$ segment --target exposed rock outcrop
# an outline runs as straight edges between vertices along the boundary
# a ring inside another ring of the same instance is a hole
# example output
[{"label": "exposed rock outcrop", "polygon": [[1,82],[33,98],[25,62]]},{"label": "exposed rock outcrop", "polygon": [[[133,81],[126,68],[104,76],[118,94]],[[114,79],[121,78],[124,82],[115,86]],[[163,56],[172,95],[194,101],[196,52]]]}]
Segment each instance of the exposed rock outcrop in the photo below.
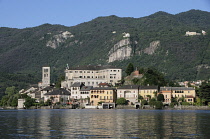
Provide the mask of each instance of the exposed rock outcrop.
[{"label": "exposed rock outcrop", "polygon": [[64,31],[66,32],[62,32],[61,34],[54,35],[46,44],[47,47],[51,47],[51,48],[55,49],[60,46],[60,44],[64,42],[69,38],[75,37],[74,36],[74,35],[67,31]]},{"label": "exposed rock outcrop", "polygon": [[132,50],[131,45],[130,38],[125,38],[127,39],[124,39],[115,44],[111,50],[109,52],[109,61],[107,62],[113,62],[117,60],[121,60],[128,59],[131,55]]},{"label": "exposed rock outcrop", "polygon": [[155,51],[158,47],[159,45],[160,47],[160,41],[155,41],[151,42],[149,47],[144,49],[144,53],[149,54],[147,55],[151,55],[155,53]]}]

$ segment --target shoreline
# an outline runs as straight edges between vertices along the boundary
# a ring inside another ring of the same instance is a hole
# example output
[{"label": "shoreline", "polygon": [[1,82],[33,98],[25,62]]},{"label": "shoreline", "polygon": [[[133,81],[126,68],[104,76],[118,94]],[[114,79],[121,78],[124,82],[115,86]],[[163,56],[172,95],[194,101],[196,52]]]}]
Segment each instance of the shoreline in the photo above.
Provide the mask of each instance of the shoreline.
[{"label": "shoreline", "polygon": [[[123,105],[119,106],[113,109],[129,109],[144,110],[210,110],[210,106],[181,106],[183,105],[179,106],[175,106],[174,108],[166,107],[162,108],[164,109],[156,109],[152,107],[148,107],[140,108],[137,109],[133,106],[121,106]],[[46,106],[42,106],[37,108],[37,107],[34,106],[28,109],[13,107],[0,107],[0,110],[23,110],[38,109],[98,109],[96,108],[73,108],[70,106],[65,107],[61,107],[57,106],[57,107]],[[104,108],[99,108],[102,109]]]}]

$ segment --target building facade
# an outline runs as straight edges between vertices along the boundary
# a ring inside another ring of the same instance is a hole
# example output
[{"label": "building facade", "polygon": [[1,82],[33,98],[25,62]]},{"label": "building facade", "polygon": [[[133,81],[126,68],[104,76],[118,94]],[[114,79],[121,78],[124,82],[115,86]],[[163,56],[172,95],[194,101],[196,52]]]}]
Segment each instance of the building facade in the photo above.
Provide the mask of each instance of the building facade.
[{"label": "building facade", "polygon": [[164,99],[165,99],[164,103],[170,104],[172,99],[173,98],[177,99],[179,102],[179,99],[184,98],[186,102],[194,103],[194,102],[196,95],[195,89],[192,87],[160,87],[160,91],[159,93],[164,95]]},{"label": "building facade", "polygon": [[55,89],[51,91],[53,92],[49,92],[45,94],[44,95],[44,102],[48,101],[46,100],[51,100],[51,101],[53,104],[57,102],[64,103],[68,103],[70,99],[70,92],[62,88],[58,89]]},{"label": "building facade", "polygon": [[73,83],[78,82],[82,83],[87,86],[91,86],[96,87],[101,83],[106,83],[114,85],[123,78],[122,77],[122,69],[117,68],[109,66],[92,66],[88,65],[90,66],[81,66],[74,68],[67,68],[65,71],[65,81],[62,82],[61,85],[64,88],[70,88]]},{"label": "building facade", "polygon": [[90,98],[90,104],[94,106],[96,106],[100,103],[98,102],[107,103],[115,103],[116,101],[117,94],[115,93],[117,93],[116,89],[108,87],[96,87],[91,89]]},{"label": "building facade", "polygon": [[117,98],[124,98],[129,101],[129,104],[133,103],[133,104],[137,102],[138,102],[139,86],[140,85],[126,85],[119,87],[117,90]]},{"label": "building facade", "polygon": [[149,99],[154,98],[155,98],[158,92],[158,86],[140,86],[139,89],[139,96],[141,96],[146,100],[148,101]]}]

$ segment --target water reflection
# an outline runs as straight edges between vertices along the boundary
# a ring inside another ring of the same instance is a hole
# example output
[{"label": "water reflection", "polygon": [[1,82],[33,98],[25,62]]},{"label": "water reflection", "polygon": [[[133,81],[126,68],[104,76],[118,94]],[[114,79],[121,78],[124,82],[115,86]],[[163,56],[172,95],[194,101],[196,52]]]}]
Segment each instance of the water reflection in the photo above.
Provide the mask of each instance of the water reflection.
[{"label": "water reflection", "polygon": [[210,131],[210,111],[204,111],[160,110],[92,110],[85,109],[83,110],[0,110],[0,134],[1,138],[165,138],[205,138],[210,137],[210,133],[207,131]]}]

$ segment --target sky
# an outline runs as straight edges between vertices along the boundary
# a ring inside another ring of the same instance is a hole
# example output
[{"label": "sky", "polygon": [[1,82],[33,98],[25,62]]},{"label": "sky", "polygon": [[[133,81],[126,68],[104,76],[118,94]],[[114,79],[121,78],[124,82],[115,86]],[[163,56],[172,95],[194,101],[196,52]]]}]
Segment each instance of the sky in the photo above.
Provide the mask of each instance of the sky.
[{"label": "sky", "polygon": [[167,12],[171,14],[176,14],[182,12],[188,11],[194,9],[210,12],[210,0],[0,0],[0,27],[22,28],[39,26],[46,23],[53,24],[58,24],[68,26],[74,26],[78,24],[90,21],[100,16],[106,16],[115,15],[121,17],[131,17],[138,18],[150,15],[156,12],[161,11]]}]

